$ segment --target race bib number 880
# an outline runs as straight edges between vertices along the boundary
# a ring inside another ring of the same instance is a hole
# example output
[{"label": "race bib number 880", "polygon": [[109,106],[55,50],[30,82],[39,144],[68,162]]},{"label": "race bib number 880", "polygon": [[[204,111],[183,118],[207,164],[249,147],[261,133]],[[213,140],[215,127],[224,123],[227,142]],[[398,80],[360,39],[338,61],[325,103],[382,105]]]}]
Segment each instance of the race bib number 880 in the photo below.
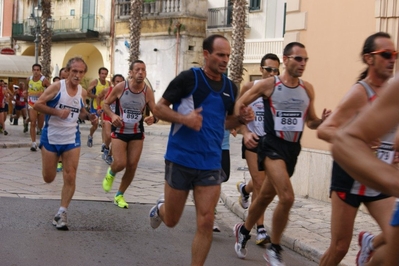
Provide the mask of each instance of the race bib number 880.
[{"label": "race bib number 880", "polygon": [[276,111],[276,114],[274,124],[274,129],[277,131],[302,131],[303,129],[303,121],[302,112],[300,111]]}]

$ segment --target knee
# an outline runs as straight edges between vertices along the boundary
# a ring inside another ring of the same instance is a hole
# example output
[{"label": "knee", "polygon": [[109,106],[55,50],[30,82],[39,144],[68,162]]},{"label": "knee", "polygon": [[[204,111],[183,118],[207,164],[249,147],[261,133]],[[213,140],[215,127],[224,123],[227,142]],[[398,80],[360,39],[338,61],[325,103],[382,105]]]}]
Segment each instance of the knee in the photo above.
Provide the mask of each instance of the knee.
[{"label": "knee", "polygon": [[163,221],[166,226],[170,228],[171,228],[175,227],[178,223],[179,221],[179,217],[174,217],[165,215],[163,218]]},{"label": "knee", "polygon": [[345,241],[340,241],[337,243],[331,243],[331,245],[328,250],[327,255],[332,258],[333,258],[334,261],[338,263],[344,258],[347,253],[349,249],[350,243],[344,242]]},{"label": "knee", "polygon": [[290,193],[287,193],[283,195],[279,195],[279,203],[283,205],[283,206],[287,208],[291,208],[295,200],[295,198],[294,194]]},{"label": "knee", "polygon": [[213,228],[215,213],[214,215],[214,211],[211,211],[211,212],[201,216],[197,217],[197,227],[198,231],[203,232],[212,232]]},{"label": "knee", "polygon": [[56,176],[56,174],[49,174],[43,173],[43,179],[45,183],[52,183],[54,180]]}]

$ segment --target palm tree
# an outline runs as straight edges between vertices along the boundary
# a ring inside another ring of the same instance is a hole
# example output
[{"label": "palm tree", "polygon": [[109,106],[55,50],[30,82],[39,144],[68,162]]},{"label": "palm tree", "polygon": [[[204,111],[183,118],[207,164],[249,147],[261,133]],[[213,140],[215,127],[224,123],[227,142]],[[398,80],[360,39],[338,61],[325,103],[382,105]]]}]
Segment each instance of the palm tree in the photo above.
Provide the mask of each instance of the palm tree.
[{"label": "palm tree", "polygon": [[129,63],[131,63],[138,59],[140,54],[139,50],[140,44],[141,28],[142,22],[141,20],[142,16],[143,0],[131,0],[130,26],[129,27],[130,31],[130,35],[129,39],[130,39],[129,59]]},{"label": "palm tree", "polygon": [[48,20],[51,19],[51,0],[43,0],[41,1],[42,11],[43,9],[41,20],[41,53],[42,57],[40,61],[40,62],[42,66],[42,74],[48,79],[50,79],[51,75],[51,58],[52,36],[52,29],[48,28],[47,23]]},{"label": "palm tree", "polygon": [[235,84],[239,87],[242,80],[243,70],[243,65],[245,45],[245,36],[246,16],[247,0],[231,0],[233,4],[232,17],[232,25],[233,29],[232,34],[232,50],[229,68],[230,72],[230,77]]}]

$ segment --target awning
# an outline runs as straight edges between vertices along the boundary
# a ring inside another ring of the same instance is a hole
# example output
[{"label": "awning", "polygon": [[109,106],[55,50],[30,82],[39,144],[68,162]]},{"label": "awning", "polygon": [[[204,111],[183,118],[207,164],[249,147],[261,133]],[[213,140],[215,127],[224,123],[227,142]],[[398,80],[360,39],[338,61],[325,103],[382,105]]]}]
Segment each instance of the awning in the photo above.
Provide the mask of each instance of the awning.
[{"label": "awning", "polygon": [[6,55],[0,55],[0,77],[27,77],[31,75],[32,75],[32,66],[35,62],[35,57],[31,56],[26,56]]}]

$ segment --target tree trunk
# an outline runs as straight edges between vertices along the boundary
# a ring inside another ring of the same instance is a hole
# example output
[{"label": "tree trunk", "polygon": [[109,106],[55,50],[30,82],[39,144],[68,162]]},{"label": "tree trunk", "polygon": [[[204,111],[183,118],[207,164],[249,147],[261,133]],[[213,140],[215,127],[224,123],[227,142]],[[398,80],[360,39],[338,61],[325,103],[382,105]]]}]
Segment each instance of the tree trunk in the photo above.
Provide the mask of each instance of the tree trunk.
[{"label": "tree trunk", "polygon": [[141,21],[143,4],[143,0],[131,0],[131,4],[130,29],[130,49],[129,62],[130,64],[139,58],[140,53],[139,49],[140,45],[141,27],[142,23]]},{"label": "tree trunk", "polygon": [[42,0],[41,2],[43,13],[42,12],[41,25],[41,58],[40,62],[42,66],[42,74],[49,80],[51,80],[51,57],[52,35],[52,31],[51,29],[47,27],[47,20],[51,18],[51,1],[49,0]]},{"label": "tree trunk", "polygon": [[229,68],[230,72],[230,77],[237,86],[239,86],[242,80],[243,72],[243,65],[245,45],[245,36],[246,16],[247,0],[232,0],[233,5],[232,18],[232,25],[233,29],[232,34],[232,51],[231,55]]}]

